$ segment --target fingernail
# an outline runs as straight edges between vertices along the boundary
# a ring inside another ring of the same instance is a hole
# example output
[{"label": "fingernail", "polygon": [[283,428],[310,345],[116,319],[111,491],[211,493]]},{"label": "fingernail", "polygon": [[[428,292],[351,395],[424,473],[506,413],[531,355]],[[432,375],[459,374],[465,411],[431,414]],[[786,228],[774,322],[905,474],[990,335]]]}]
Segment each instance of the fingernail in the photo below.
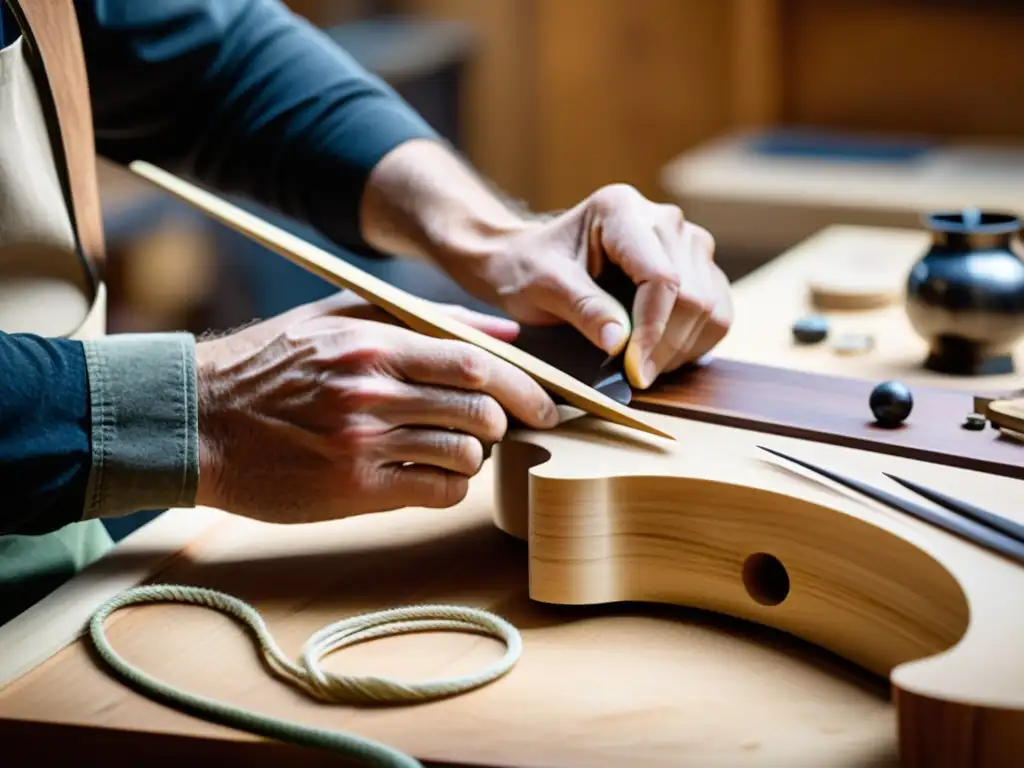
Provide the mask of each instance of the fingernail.
[{"label": "fingernail", "polygon": [[549,403],[545,408],[542,416],[545,426],[552,427],[557,426],[560,418],[559,413],[555,405],[549,401]]},{"label": "fingernail", "polygon": [[600,331],[600,344],[603,350],[610,354],[614,353],[621,345],[624,340],[625,334],[625,329],[617,322],[612,321],[605,324]]},{"label": "fingernail", "polygon": [[644,388],[650,387],[657,375],[655,364],[650,359],[643,366],[641,374],[641,381]]}]

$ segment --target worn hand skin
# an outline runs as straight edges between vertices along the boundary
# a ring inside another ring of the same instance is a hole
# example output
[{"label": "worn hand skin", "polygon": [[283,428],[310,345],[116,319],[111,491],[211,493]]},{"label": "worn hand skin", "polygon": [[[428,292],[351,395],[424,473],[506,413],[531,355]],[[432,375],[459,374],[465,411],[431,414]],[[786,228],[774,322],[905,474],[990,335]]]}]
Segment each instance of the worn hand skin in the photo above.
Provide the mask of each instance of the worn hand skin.
[{"label": "worn hand skin", "polygon": [[[410,330],[356,297],[343,292],[225,336],[197,343],[201,475],[196,503],[275,523],[308,523],[411,506],[442,508],[457,504],[467,493],[469,479],[478,472],[491,446],[503,438],[511,416],[532,428],[549,428],[558,423],[558,412],[549,395],[525,372],[491,354],[465,342],[436,339]],[[501,340],[514,341],[520,327],[515,322],[452,306],[442,307],[460,320]]]},{"label": "worn hand skin", "polygon": [[[308,522],[412,506],[443,508],[461,501],[493,445],[503,438],[512,418],[531,428],[550,428],[559,422],[554,402],[534,380],[514,366],[468,343],[435,339],[403,327],[353,295],[341,294],[197,346],[201,467],[197,503],[271,522]],[[611,356],[625,352],[625,370],[633,387],[648,388],[660,374],[704,356],[726,335],[733,315],[728,281],[714,262],[714,240],[706,230],[686,220],[679,207],[652,202],[625,184],[604,186],[568,211],[541,217],[522,212],[493,192],[445,145],[428,139],[402,142],[375,166],[363,191],[360,208],[361,235],[374,250],[429,261],[472,294],[506,313],[508,320],[452,306],[444,308],[476,328],[508,342],[516,339],[520,324],[569,323]],[[633,307],[623,307],[594,281],[607,264],[616,264],[637,286]]]},{"label": "worn hand skin", "polygon": [[[678,206],[650,201],[629,185],[615,184],[602,187],[572,208],[554,215],[535,216],[516,210],[488,189],[456,156],[437,143],[411,140],[386,155],[371,174],[362,203],[363,236],[380,250],[423,258],[440,267],[467,291],[525,324],[569,323],[611,356],[625,351],[625,371],[633,387],[648,388],[659,375],[705,356],[724,338],[732,322],[733,309],[728,279],[714,261],[714,239],[707,230],[687,220]],[[637,287],[633,307],[624,307],[597,285],[595,279],[607,263],[618,265]]]}]

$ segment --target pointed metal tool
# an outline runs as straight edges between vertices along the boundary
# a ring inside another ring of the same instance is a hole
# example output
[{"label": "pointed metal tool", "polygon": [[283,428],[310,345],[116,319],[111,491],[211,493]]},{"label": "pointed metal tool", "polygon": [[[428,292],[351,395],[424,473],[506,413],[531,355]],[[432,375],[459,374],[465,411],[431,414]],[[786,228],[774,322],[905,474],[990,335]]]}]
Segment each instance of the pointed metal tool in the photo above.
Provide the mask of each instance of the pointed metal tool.
[{"label": "pointed metal tool", "polygon": [[632,400],[632,390],[617,358],[607,358],[602,361],[603,352],[591,344],[574,329],[568,326],[549,327],[523,327],[515,346],[537,358],[553,365],[623,406],[628,406]]},{"label": "pointed metal tool", "polygon": [[[982,522],[978,522],[969,517],[948,517],[926,507],[919,505],[878,488],[767,447],[758,445],[760,449],[817,473],[886,505],[985,548],[1009,558],[1024,566],[1024,542]],[[954,506],[947,508],[958,514],[965,514],[957,501],[948,497]],[[998,517],[982,510],[982,517]],[[912,484],[904,484],[911,490],[918,491]],[[933,496],[940,496],[933,491],[924,490]]]},{"label": "pointed metal tool", "polygon": [[884,472],[882,473],[889,478],[921,496],[949,510],[960,514],[997,530],[1024,544],[1024,525],[945,494],[922,486],[912,481]]}]

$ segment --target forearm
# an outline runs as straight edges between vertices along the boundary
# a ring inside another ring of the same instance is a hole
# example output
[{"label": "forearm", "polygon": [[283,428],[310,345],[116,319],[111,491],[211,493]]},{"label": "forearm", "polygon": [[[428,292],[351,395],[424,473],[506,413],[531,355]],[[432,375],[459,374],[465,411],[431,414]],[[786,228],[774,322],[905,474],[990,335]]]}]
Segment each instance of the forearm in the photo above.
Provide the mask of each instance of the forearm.
[{"label": "forearm", "polygon": [[133,336],[121,335],[83,342],[21,334],[0,336],[0,430],[0,476],[6,499],[0,510],[0,534],[41,535],[86,518],[114,516],[142,509],[192,504],[198,480],[193,341],[187,334]]},{"label": "forearm", "polygon": [[445,146],[431,141],[411,141],[403,144],[386,155],[370,174],[362,201],[361,218],[362,237],[377,249],[429,261],[448,273],[464,271],[464,265],[492,252],[487,240],[520,231],[531,216],[522,207],[508,201],[491,189],[459,158]]}]

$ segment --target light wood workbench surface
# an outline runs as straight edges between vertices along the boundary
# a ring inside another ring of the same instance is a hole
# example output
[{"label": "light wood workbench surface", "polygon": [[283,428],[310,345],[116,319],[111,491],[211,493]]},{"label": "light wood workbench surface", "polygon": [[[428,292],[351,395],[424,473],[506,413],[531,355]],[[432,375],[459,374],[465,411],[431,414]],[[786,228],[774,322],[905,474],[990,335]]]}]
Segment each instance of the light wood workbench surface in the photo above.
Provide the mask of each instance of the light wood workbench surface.
[{"label": "light wood workbench surface", "polygon": [[[412,509],[315,526],[273,527],[212,512],[175,510],[128,539],[104,567],[82,575],[50,606],[39,631],[11,639],[4,655],[47,643],[46,632],[59,625],[92,583],[109,590],[120,569],[147,568],[158,572],[157,581],[197,583],[231,592],[259,608],[287,654],[294,655],[310,633],[347,615],[416,602],[452,602],[491,608],[522,630],[526,650],[513,675],[473,694],[419,707],[370,711],[314,704],[267,673],[242,627],[211,610],[171,605],[128,609],[108,622],[108,636],[125,657],[158,677],[197,692],[304,722],[355,730],[443,764],[531,767],[778,766],[793,768],[896,765],[896,723],[886,683],[783,633],[698,611],[662,606],[554,607],[532,602],[528,595],[526,546],[495,529],[491,468],[486,465],[465,502],[448,511]],[[36,763],[86,750],[107,764],[113,755],[130,755],[139,765],[179,765],[198,760],[302,766],[320,764],[314,757],[169,710],[126,688],[94,660],[85,641],[77,641],[0,691],[0,736],[8,746],[28,744]],[[863,373],[866,358],[834,359],[816,350],[793,352],[787,339],[803,272],[815,261],[815,249],[836,242],[837,229],[736,285],[738,320],[721,353],[822,371],[847,366]],[[473,670],[502,653],[499,644],[469,636],[439,635],[384,639],[327,658],[326,668],[397,675],[407,680]],[[920,233],[851,233],[909,261],[924,242]],[[888,376],[918,355],[882,335],[882,352],[871,365]],[[190,540],[182,553],[157,569],[155,563]],[[863,322],[898,322],[898,311]],[[826,446],[822,455],[840,457],[845,449]],[[198,519],[194,535],[181,533]]]},{"label": "light wood workbench surface", "polygon": [[[359,732],[442,765],[536,768],[668,768],[672,766],[766,766],[851,768],[895,764],[895,720],[885,684],[794,638],[725,617],[665,606],[551,607],[528,598],[525,545],[497,530],[491,519],[493,504],[489,467],[473,481],[470,499],[451,511],[412,509],[315,526],[275,527],[229,517],[193,544],[157,581],[195,583],[227,591],[257,606],[286,653],[295,658],[307,636],[326,624],[357,613],[417,602],[448,602],[489,608],[510,620],[524,635],[524,656],[509,677],[475,692],[427,705],[370,710],[318,704],[268,674],[244,629],[231,619],[207,609],[173,605],[129,608],[108,621],[108,637],[125,658],[157,677],[195,692],[288,719]],[[308,766],[334,763],[185,715],[133,693],[92,659],[88,643],[78,642],[0,692],[0,736],[10,750],[25,744],[40,763],[73,749],[133,756],[136,765],[184,765],[226,759],[228,764]],[[472,672],[501,656],[501,644],[474,636],[438,633],[378,640],[326,658],[326,669],[414,680]],[[3,722],[11,716],[35,721],[35,726]]]}]

